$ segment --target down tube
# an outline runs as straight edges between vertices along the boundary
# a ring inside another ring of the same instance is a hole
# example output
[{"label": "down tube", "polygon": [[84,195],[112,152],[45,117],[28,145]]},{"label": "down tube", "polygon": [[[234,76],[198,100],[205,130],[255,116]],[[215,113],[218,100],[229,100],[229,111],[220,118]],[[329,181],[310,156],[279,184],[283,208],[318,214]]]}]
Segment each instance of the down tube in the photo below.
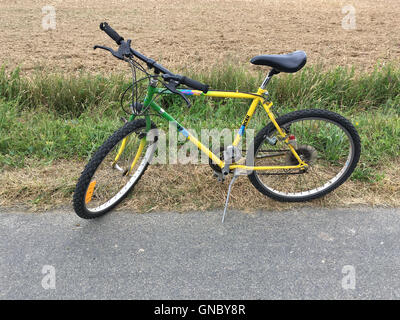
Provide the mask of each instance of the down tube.
[{"label": "down tube", "polygon": [[192,135],[179,123],[170,115],[162,108],[156,103],[153,101],[150,105],[153,110],[159,113],[162,117],[168,121],[173,123],[177,128],[180,133],[184,135],[187,139],[193,143],[203,152],[210,158],[220,167],[222,168],[224,166],[224,162],[219,159],[214,153],[205,146]]}]

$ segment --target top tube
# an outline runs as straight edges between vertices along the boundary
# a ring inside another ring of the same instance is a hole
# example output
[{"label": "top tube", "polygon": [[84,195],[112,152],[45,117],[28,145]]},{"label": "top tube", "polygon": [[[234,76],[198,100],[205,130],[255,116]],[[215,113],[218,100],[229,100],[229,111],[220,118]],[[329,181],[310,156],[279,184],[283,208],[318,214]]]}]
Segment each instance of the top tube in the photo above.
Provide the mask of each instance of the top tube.
[{"label": "top tube", "polygon": [[[252,99],[263,98],[261,95],[267,91],[265,89],[261,89],[256,93],[246,93],[230,91],[216,91],[210,90],[206,93],[203,93],[203,92],[199,90],[183,89],[177,89],[177,90],[185,95],[192,96],[204,96],[224,98],[247,99]],[[156,92],[160,94],[171,94],[173,93],[168,90],[166,90],[162,88],[156,88]],[[262,90],[261,92],[259,91]]]}]

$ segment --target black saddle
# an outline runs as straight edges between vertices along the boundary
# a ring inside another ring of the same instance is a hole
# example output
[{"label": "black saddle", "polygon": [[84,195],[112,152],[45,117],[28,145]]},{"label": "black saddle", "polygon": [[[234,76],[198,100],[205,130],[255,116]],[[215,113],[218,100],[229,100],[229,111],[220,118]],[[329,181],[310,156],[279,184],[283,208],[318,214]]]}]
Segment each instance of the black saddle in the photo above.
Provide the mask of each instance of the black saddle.
[{"label": "black saddle", "polygon": [[288,54],[274,55],[260,55],[255,57],[250,60],[251,63],[257,65],[264,65],[269,66],[280,72],[294,73],[301,69],[306,63],[307,57],[305,51],[296,51]]}]

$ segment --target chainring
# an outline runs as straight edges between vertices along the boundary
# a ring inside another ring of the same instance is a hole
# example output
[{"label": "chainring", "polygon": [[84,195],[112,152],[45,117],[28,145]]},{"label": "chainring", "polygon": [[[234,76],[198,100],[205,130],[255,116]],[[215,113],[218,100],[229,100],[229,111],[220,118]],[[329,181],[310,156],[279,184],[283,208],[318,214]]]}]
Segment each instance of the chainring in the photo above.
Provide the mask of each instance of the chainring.
[{"label": "chainring", "polygon": [[[220,148],[213,151],[214,154],[218,156],[219,156],[220,160],[224,161],[224,151],[226,150],[225,148],[221,146]],[[209,160],[209,164],[210,166],[215,172],[220,173],[222,172],[222,168],[220,168],[217,164],[216,165],[210,157]],[[231,173],[234,171],[231,169],[228,171]],[[236,147],[233,148],[237,149]],[[238,152],[240,152],[239,149]],[[233,159],[232,161],[234,161]]]}]

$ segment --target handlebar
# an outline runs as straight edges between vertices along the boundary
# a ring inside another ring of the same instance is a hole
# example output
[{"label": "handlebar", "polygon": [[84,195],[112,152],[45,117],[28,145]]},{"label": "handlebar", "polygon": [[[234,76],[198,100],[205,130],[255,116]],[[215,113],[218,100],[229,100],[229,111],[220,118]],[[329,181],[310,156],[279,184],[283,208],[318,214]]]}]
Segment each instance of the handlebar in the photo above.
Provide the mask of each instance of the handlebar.
[{"label": "handlebar", "polygon": [[184,76],[183,75],[181,82],[183,84],[191,88],[199,90],[207,94],[209,87],[210,86],[197,81]]},{"label": "handlebar", "polygon": [[119,35],[114,29],[109,26],[107,22],[103,22],[101,23],[100,24],[100,29],[102,30],[119,45],[120,45],[124,38]]},{"label": "handlebar", "polygon": [[164,74],[163,77],[166,80],[174,80],[179,84],[183,84],[191,88],[207,93],[209,86],[184,76],[173,74],[172,72],[155,62],[155,60],[149,58],[134,50],[130,46],[130,39],[126,43],[122,37],[106,22],[102,22],[100,25],[100,29],[103,31],[120,46],[118,52],[116,52],[109,48],[101,46],[95,46],[94,49],[99,48],[104,49],[109,51],[116,57],[120,59],[124,59],[124,56],[134,56],[146,63],[149,68],[154,68],[155,72]]},{"label": "handlebar", "polygon": [[189,78],[185,76],[178,75],[171,74],[173,75],[163,75],[164,80],[168,81],[172,80],[176,82],[178,84],[183,84],[191,88],[202,91],[202,92],[207,93],[209,88],[209,86],[195,80]]}]

